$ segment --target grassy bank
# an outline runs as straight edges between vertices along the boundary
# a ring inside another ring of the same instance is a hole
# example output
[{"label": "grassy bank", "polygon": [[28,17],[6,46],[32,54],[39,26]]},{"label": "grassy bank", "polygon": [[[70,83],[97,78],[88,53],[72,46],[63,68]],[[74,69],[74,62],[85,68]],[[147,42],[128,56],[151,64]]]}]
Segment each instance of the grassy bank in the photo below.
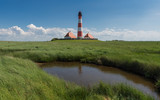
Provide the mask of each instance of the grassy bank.
[{"label": "grassy bank", "polygon": [[101,64],[107,66],[111,66],[123,69],[143,76],[147,78],[149,78],[157,82],[156,85],[159,90],[160,84],[159,85],[160,73],[160,58],[159,60],[160,54],[160,42],[134,42],[114,41],[110,41],[106,42],[94,40],[90,41],[91,40],[81,40],[83,41],[75,40],[56,40],[58,41],[46,42],[0,42],[0,55],[5,55],[17,57],[27,59],[29,59],[36,62],[42,62],[63,61],[77,61],[87,63]]},{"label": "grassy bank", "polygon": [[48,74],[43,71],[38,67],[32,61],[8,56],[2,56],[4,57],[0,57],[0,100],[28,100],[104,100],[108,98],[110,98],[114,100],[153,100],[153,98],[147,95],[145,95],[139,91],[126,85],[120,84],[113,86],[106,84],[100,83],[100,84],[90,88],[86,88],[78,86],[74,84],[66,82]]},{"label": "grassy bank", "polygon": [[108,41],[106,42],[94,40],[90,41],[91,40],[81,40],[83,41],[75,40],[62,40],[60,41],[56,40],[58,41],[46,42],[0,42],[0,55],[3,56],[8,56],[20,58],[27,59],[37,62],[42,62],[63,61],[77,61],[86,63],[90,63],[99,64],[107,66],[111,66],[115,67],[135,73],[151,79],[155,81],[155,85],[160,92],[160,62],[159,56],[160,58],[160,42],[135,42],[113,41]]}]

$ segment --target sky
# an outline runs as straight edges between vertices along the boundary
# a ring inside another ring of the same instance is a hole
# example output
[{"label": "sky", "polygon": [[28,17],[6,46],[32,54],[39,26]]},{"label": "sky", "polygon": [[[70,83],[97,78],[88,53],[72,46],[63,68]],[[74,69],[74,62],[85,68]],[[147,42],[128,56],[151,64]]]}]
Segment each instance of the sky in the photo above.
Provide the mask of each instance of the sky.
[{"label": "sky", "polygon": [[72,31],[77,36],[78,12],[82,10],[83,30],[83,36],[88,32],[100,40],[106,41],[107,40],[115,40],[138,41],[160,41],[160,0],[0,0],[0,41],[48,41],[54,38],[63,38],[68,31]]}]

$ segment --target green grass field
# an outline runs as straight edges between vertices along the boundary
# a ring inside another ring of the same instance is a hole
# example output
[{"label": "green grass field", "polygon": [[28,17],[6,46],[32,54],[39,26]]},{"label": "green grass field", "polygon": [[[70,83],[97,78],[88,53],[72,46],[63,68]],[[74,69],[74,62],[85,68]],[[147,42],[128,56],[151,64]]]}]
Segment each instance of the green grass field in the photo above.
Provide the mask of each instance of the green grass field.
[{"label": "green grass field", "polygon": [[[57,79],[56,77],[52,77],[47,74],[36,67],[34,63],[30,61],[39,62],[66,61],[77,61],[85,63],[89,63],[100,64],[107,66],[111,66],[115,67],[135,73],[151,79],[155,82],[157,89],[160,90],[160,59],[160,42],[132,42],[114,41],[110,41],[106,42],[94,40],[81,40],[83,41],[75,40],[55,40],[57,41],[47,42],[0,42],[0,53],[1,57],[0,62],[1,74],[0,78],[1,82],[0,84],[3,91],[1,91],[0,96],[3,100],[6,96],[6,99],[13,98],[11,97],[26,99],[36,99],[40,98],[45,99],[50,99],[54,96],[54,99],[58,99],[63,100],[61,99],[73,100],[79,98],[79,100],[96,98],[101,100],[105,97],[109,97],[116,100],[119,98],[122,98],[118,100],[146,100],[147,98],[152,99],[149,97],[144,95],[139,91],[128,86],[120,85],[112,86],[101,84],[90,89],[88,89],[75,85],[72,87],[71,83],[67,83],[62,80]],[[118,88],[118,92],[114,91]],[[16,84],[17,81],[20,84]],[[79,95],[84,95],[82,97]]]}]

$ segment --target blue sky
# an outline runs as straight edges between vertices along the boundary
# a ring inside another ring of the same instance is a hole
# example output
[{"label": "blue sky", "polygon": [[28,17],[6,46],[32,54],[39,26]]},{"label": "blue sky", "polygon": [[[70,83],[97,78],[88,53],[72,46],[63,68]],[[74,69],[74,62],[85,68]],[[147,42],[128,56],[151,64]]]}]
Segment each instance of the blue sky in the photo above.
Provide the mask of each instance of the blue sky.
[{"label": "blue sky", "polygon": [[[5,40],[10,39],[8,35],[13,34],[15,38],[22,38],[23,41],[24,36],[19,36],[17,34],[21,35],[21,32],[27,32],[23,34],[30,34],[34,35],[38,34],[38,36],[46,35],[50,34],[48,38],[46,36],[46,41],[52,37],[56,37],[55,33],[56,34],[62,34],[58,37],[65,35],[61,33],[70,30],[71,27],[76,36],[78,17],[78,11],[82,11],[83,17],[83,23],[84,31],[92,32],[96,36],[97,36],[102,40],[107,40],[109,36],[112,39],[136,40],[144,40],[137,37],[137,39],[130,39],[133,35],[128,38],[126,37],[126,30],[130,32],[130,31],[139,33],[143,34],[141,35],[149,34],[149,32],[154,32],[155,37],[159,36],[160,30],[160,0],[0,0],[0,32],[1,40]],[[101,37],[97,34],[102,35],[102,32],[107,33],[106,38],[101,39]],[[149,37],[150,35],[144,39],[147,40],[157,40],[157,39]],[[30,27],[26,27],[27,25],[34,26],[35,30]],[[38,39],[33,39],[27,36],[28,40],[36,40]],[[53,31],[54,28],[59,28],[58,31]],[[47,29],[53,29],[48,33]],[[6,39],[2,39],[5,35]],[[17,30],[21,30],[19,31],[17,33]],[[115,36],[112,36],[112,32],[113,34]]]}]

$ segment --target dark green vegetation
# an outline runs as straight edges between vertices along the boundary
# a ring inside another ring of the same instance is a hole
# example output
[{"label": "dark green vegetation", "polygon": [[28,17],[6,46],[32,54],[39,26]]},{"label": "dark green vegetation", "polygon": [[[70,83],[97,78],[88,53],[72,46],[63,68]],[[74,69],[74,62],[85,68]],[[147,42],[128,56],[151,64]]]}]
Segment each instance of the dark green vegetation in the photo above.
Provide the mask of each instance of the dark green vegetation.
[{"label": "dark green vegetation", "polygon": [[[87,63],[101,64],[107,66],[111,66],[123,69],[143,76],[152,79],[156,84],[157,89],[160,89],[160,76],[160,42],[131,42],[115,41],[105,42],[94,40],[81,40],[83,41],[75,40],[55,40],[57,41],[47,42],[0,42],[0,55],[3,56],[17,57],[16,59],[18,58],[27,59],[31,60],[35,62],[41,62],[64,61],[77,61]],[[108,96],[114,98],[121,98],[128,96],[129,100],[137,98],[140,99],[145,100],[146,97],[144,96],[138,91],[127,86],[121,85],[117,86],[113,86],[103,85],[102,84],[97,87],[92,88],[88,90],[84,88],[76,86],[79,89],[75,88],[71,88],[72,92],[70,91],[68,95],[77,96],[81,93],[84,95],[85,99],[94,97],[95,96],[100,99],[101,95],[105,93],[105,96]],[[51,84],[54,85],[51,80],[54,80],[54,78],[47,81]],[[45,94],[46,93],[41,90],[37,90],[37,92],[40,91],[44,96]],[[98,90],[98,89],[103,87],[105,91],[102,91]],[[113,90],[116,88],[120,94],[120,95]],[[43,88],[46,89],[43,91],[53,91]],[[38,80],[44,80],[40,78],[41,79],[35,78]],[[45,76],[44,72],[40,72],[44,75]],[[26,65],[20,64],[24,67]],[[115,92],[114,96],[113,97],[113,92]],[[28,84],[25,81],[24,84]],[[50,78],[49,74],[47,77]],[[31,76],[36,76],[32,74]],[[7,61],[10,62],[10,59]],[[43,83],[46,84],[48,83]],[[65,94],[65,89],[64,92]],[[92,94],[94,95],[89,95]],[[66,98],[67,99],[70,97]]]},{"label": "dark green vegetation", "polygon": [[21,58],[15,58],[7,56],[3,56],[5,57],[0,57],[0,100],[52,100],[104,100],[107,98],[111,98],[114,100],[153,100],[153,98],[149,96],[145,95],[137,90],[125,85],[121,84],[115,86],[111,86],[106,84],[101,83],[98,85],[88,89],[83,87],[78,86],[75,84],[66,82],[57,78],[46,73],[36,66],[36,64],[29,60],[19,59]]}]

